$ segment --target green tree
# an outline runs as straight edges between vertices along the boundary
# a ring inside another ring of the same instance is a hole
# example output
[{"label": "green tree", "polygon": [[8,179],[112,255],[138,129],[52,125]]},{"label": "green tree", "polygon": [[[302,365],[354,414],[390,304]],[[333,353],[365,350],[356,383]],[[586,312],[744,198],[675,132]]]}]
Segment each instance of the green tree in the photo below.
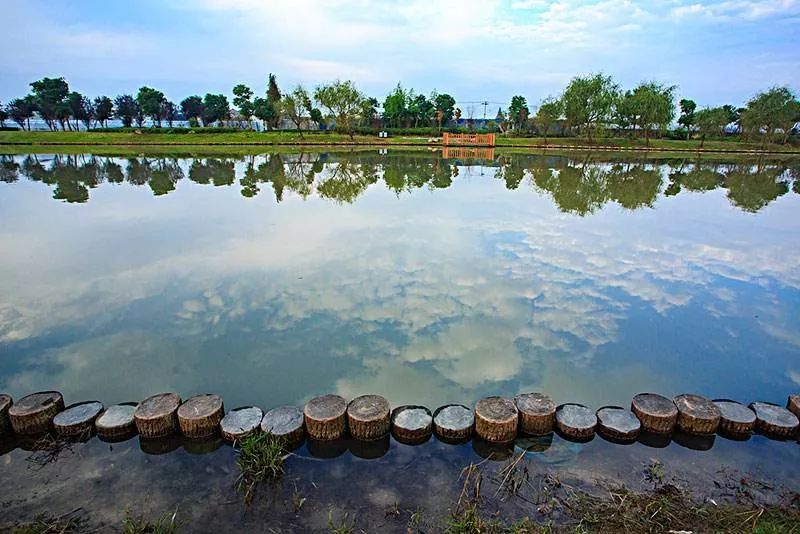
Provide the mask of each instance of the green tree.
[{"label": "green tree", "polygon": [[637,127],[644,131],[646,141],[649,146],[649,134],[652,129],[664,129],[674,118],[674,86],[665,86],[652,81],[641,84],[632,91],[628,91],[618,99],[616,109],[618,118],[625,126],[632,127],[635,131]]},{"label": "green tree", "polygon": [[515,129],[524,130],[530,112],[526,100],[524,96],[517,95],[512,97],[508,112],[508,116],[509,120],[513,125]]},{"label": "green tree", "polygon": [[377,110],[379,103],[375,97],[363,98],[362,107],[360,114],[364,122],[367,127],[372,127],[374,121],[378,120],[378,114]]},{"label": "green tree", "polygon": [[563,106],[561,100],[550,97],[543,101],[540,105],[534,120],[535,125],[543,136],[545,145],[547,144],[547,135],[550,129],[560,118],[563,112]]},{"label": "green tree", "polygon": [[437,120],[439,124],[439,128],[441,129],[442,125],[447,124],[453,119],[455,111],[454,109],[456,101],[451,95],[445,93],[439,94],[435,92],[431,96],[431,101],[433,102],[437,115]]},{"label": "green tree", "polygon": [[311,98],[306,89],[299,85],[290,93],[284,94],[280,102],[280,109],[281,113],[291,120],[303,139],[302,121],[310,114],[312,107]]},{"label": "green tree", "polygon": [[5,107],[0,104],[0,127],[5,127],[5,121],[9,119],[9,115]]},{"label": "green tree", "polygon": [[59,111],[62,107],[69,93],[69,88],[67,82],[62,78],[45,78],[31,83],[32,93],[35,99],[36,110],[51,130],[55,130],[55,123]]},{"label": "green tree", "polygon": [[107,121],[113,116],[113,102],[108,96],[100,96],[94,99],[94,104],[95,118],[103,127],[107,127]]},{"label": "green tree", "polygon": [[695,125],[695,111],[697,106],[694,100],[688,99],[681,99],[679,103],[680,111],[680,116],[677,122],[686,129],[686,139],[690,139],[692,127]]},{"label": "green tree", "polygon": [[354,125],[362,111],[365,98],[352,81],[343,81],[337,80],[330,84],[317,87],[314,93],[314,97],[319,104],[328,110],[330,116],[335,120],[337,128],[348,133],[352,141],[354,134]]},{"label": "green tree", "polygon": [[561,99],[564,106],[564,113],[570,126],[575,127],[586,133],[591,142],[592,131],[601,126],[609,120],[618,96],[618,86],[611,77],[600,73],[587,77],[574,77],[565,90]]},{"label": "green tree", "polygon": [[172,127],[174,122],[177,117],[177,107],[174,102],[165,99],[162,104],[161,114],[163,119],[166,121],[169,127]]},{"label": "green tree", "polygon": [[253,105],[252,98],[254,93],[249,87],[243,84],[238,84],[233,89],[234,98],[233,101],[233,105],[238,109],[240,117],[247,121],[248,127],[250,126],[250,120],[253,115]]},{"label": "green tree", "polygon": [[164,94],[160,91],[146,86],[144,86],[139,89],[136,100],[142,113],[146,116],[150,117],[155,126],[161,127],[161,122],[163,117],[162,112],[162,107],[165,100]]},{"label": "green tree", "polygon": [[190,125],[197,125],[204,117],[204,110],[203,99],[197,95],[186,97],[180,104],[181,110],[185,118],[189,121]]},{"label": "green tree", "polygon": [[714,108],[705,108],[695,113],[695,122],[701,134],[701,149],[703,146],[707,136],[713,136],[724,135],[725,128],[729,123],[730,115],[723,107],[716,107]]},{"label": "green tree", "polygon": [[435,115],[435,108],[434,103],[421,93],[413,97],[409,103],[409,112],[414,121],[414,127],[417,127],[421,124],[428,126]]},{"label": "green tree", "polygon": [[91,101],[86,97],[77,92],[73,91],[67,97],[67,104],[69,108],[72,119],[75,121],[74,128],[78,131],[78,121],[85,123],[86,129],[89,129],[94,118],[95,111]]},{"label": "green tree", "polygon": [[787,87],[774,87],[757,95],[748,102],[742,117],[743,126],[753,134],[763,134],[764,143],[780,130],[783,136],[782,143],[786,143],[794,125],[800,118],[800,102],[795,94]]},{"label": "green tree", "polygon": [[130,95],[120,95],[115,98],[114,105],[116,118],[122,121],[124,127],[131,127],[134,120],[141,116],[141,111],[138,102]]},{"label": "green tree", "polygon": [[254,116],[263,122],[265,128],[270,129],[278,113],[274,105],[266,98],[257,97],[254,101]]},{"label": "green tree", "polygon": [[20,99],[15,99],[10,102],[6,109],[10,118],[20,126],[23,130],[27,127],[30,131],[30,120],[34,115],[36,111],[36,98],[32,95],[28,95],[27,97]]},{"label": "green tree", "polygon": [[[272,106],[273,110],[277,110],[279,107],[279,103],[282,97],[282,95],[277,83],[276,76],[271,72],[268,77],[267,99]],[[276,112],[271,120],[271,126],[273,129],[278,127],[280,116]]]},{"label": "green tree", "polygon": [[228,100],[226,96],[221,94],[209,94],[211,93],[205,95],[203,103],[204,112],[203,121],[207,125],[226,120],[230,117],[230,108]]},{"label": "green tree", "polygon": [[401,122],[407,119],[410,114],[408,106],[410,98],[410,94],[398,83],[394,90],[385,98],[383,106],[383,117],[387,124],[397,127],[401,127]]}]

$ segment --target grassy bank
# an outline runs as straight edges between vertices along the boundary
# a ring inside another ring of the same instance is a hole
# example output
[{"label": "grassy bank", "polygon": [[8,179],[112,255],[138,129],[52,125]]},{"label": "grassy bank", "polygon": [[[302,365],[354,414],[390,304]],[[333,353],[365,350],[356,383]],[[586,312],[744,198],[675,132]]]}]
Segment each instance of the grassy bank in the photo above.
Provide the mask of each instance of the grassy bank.
[{"label": "grassy bank", "polygon": [[[428,136],[398,136],[385,139],[374,136],[357,135],[351,140],[349,136],[337,133],[307,132],[303,136],[293,131],[269,132],[202,133],[186,134],[157,133],[87,132],[13,132],[0,132],[0,145],[15,146],[68,146],[72,145],[91,146],[270,146],[290,145],[339,146],[365,145],[374,146],[438,146],[439,142],[432,142]],[[701,142],[697,140],[679,140],[659,139],[651,140],[648,147],[643,139],[617,138],[601,138],[590,142],[584,138],[551,138],[546,141],[542,138],[497,137],[497,148],[584,150],[588,149],[612,151],[616,150],[686,152],[720,152],[733,153],[762,151],[761,143],[746,142],[737,140],[709,140],[700,148]],[[767,144],[762,150],[771,153],[791,153],[800,154],[800,149],[789,145]]]}]

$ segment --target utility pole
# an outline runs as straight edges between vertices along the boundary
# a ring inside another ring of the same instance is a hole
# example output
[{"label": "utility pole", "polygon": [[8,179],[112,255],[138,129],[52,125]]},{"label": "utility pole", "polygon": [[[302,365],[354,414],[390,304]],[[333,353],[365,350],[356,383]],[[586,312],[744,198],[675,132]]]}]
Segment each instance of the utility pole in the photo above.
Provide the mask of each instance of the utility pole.
[{"label": "utility pole", "polygon": [[484,119],[485,121],[486,117],[487,107],[489,103],[488,101],[484,101],[480,103],[484,106],[483,120]]}]

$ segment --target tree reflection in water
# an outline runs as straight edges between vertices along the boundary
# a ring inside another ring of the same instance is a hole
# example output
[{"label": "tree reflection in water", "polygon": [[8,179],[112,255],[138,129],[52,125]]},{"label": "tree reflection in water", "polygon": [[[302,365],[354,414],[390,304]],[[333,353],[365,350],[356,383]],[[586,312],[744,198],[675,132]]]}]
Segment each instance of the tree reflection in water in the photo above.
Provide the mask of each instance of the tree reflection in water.
[{"label": "tree reflection in water", "polygon": [[53,198],[73,203],[88,202],[90,190],[105,182],[112,184],[148,185],[156,196],[170,194],[185,175],[195,184],[228,187],[238,182],[242,196],[249,198],[259,195],[264,185],[271,184],[276,202],[281,202],[289,192],[304,199],[314,195],[340,203],[352,203],[371,186],[379,182],[398,195],[424,188],[448,189],[465,169],[478,168],[481,174],[492,173],[510,190],[517,190],[527,184],[527,188],[550,196],[560,211],[583,216],[593,213],[612,202],[628,210],[652,207],[660,195],[673,196],[685,192],[697,193],[725,189],[731,204],[747,212],[757,212],[790,190],[800,192],[797,161],[740,161],[729,163],[705,159],[657,159],[634,156],[617,157],[516,154],[476,161],[444,159],[438,151],[401,151],[385,153],[353,151],[332,153],[271,154],[239,157],[203,157],[187,158],[147,156],[120,158],[88,155],[22,156],[0,156],[0,182],[13,183],[23,178],[53,187]]}]

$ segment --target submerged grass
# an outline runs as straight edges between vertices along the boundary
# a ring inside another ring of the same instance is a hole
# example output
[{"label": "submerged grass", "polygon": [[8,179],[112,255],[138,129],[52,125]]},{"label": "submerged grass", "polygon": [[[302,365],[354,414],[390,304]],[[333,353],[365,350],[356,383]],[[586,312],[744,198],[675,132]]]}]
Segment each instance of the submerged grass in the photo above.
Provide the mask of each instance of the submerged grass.
[{"label": "submerged grass", "polygon": [[86,518],[81,515],[82,509],[79,508],[63,515],[59,516],[38,515],[32,522],[16,525],[9,530],[13,534],[69,534],[86,532]]},{"label": "submerged grass", "polygon": [[123,534],[174,534],[178,532],[176,520],[177,516],[177,510],[173,513],[165,513],[154,521],[146,521],[142,516],[134,517],[127,511],[123,521]]},{"label": "submerged grass", "polygon": [[284,453],[284,443],[282,439],[266,433],[254,433],[247,436],[235,445],[238,455],[236,462],[240,472],[236,482],[236,488],[244,493],[245,501],[249,503],[252,499],[253,493],[256,487],[260,483],[280,478],[284,471],[283,464],[286,457]]}]

